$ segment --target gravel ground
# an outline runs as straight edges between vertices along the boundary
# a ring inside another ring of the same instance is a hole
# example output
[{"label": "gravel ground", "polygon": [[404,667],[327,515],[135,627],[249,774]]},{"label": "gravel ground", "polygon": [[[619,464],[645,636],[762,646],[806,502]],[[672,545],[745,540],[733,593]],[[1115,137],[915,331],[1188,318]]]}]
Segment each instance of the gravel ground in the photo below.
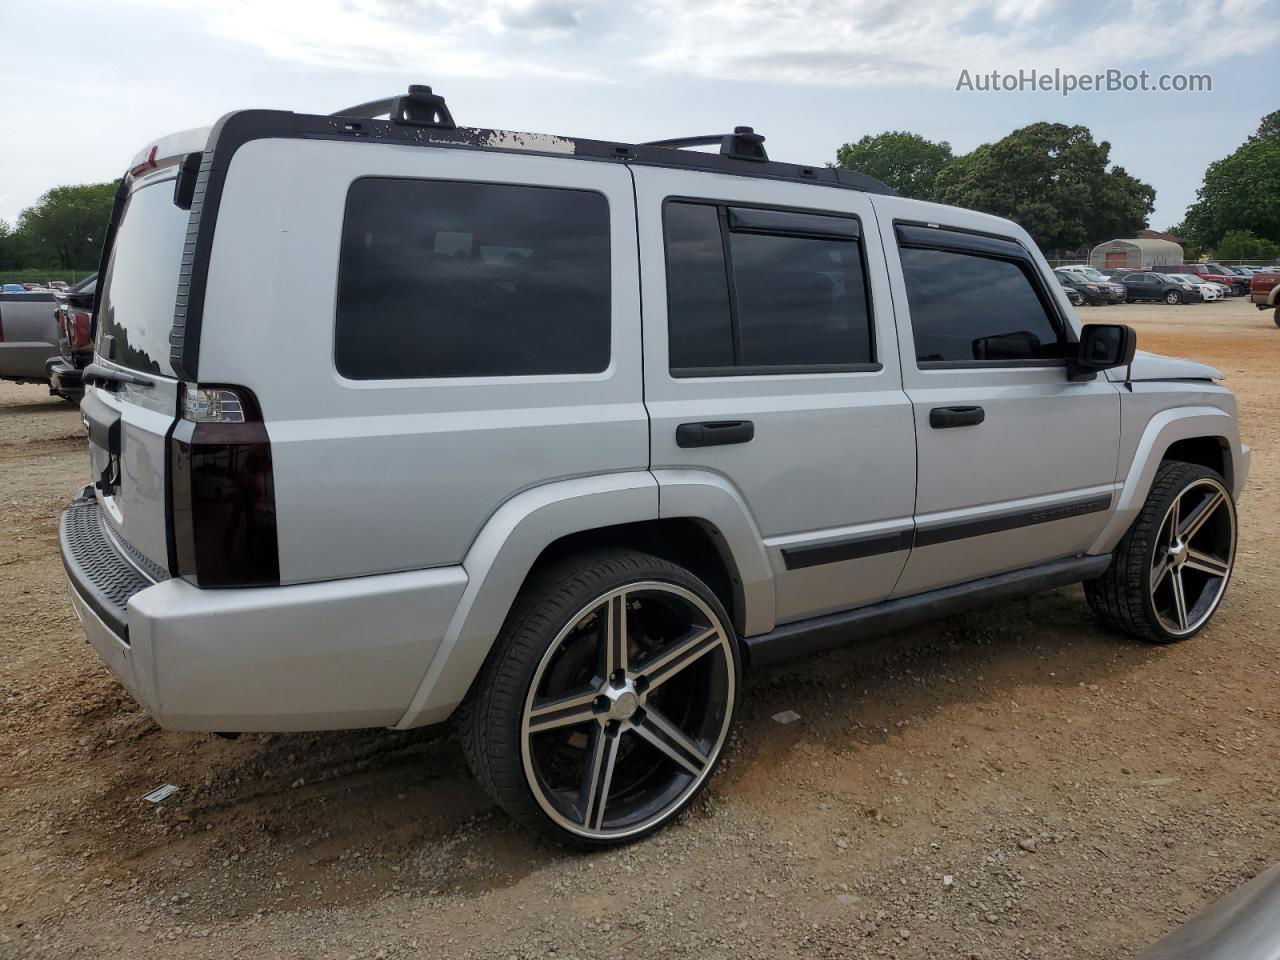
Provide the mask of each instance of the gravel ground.
[{"label": "gravel ground", "polygon": [[[1133,322],[1144,348],[1194,357],[1221,366],[1240,397],[1243,434],[1255,449],[1235,581],[1213,625],[1191,643],[1165,648],[1142,646],[1097,628],[1077,587],[992,607],[753,679],[728,759],[703,800],[664,834],[619,851],[577,856],[534,843],[495,812],[470,779],[448,730],[245,736],[236,741],[159,730],[129,699],[82,641],[56,555],[56,514],[86,477],[83,433],[75,411],[37,387],[0,384],[0,582],[5,667],[0,676],[0,957],[580,958],[622,951],[673,957],[1107,958],[1128,956],[1280,856],[1280,698],[1276,576],[1265,560],[1276,557],[1280,336],[1269,315],[1239,303],[1085,309],[1085,319]],[[180,791],[154,807],[140,796],[163,782]],[[784,727],[770,718],[786,709],[802,718]]]}]

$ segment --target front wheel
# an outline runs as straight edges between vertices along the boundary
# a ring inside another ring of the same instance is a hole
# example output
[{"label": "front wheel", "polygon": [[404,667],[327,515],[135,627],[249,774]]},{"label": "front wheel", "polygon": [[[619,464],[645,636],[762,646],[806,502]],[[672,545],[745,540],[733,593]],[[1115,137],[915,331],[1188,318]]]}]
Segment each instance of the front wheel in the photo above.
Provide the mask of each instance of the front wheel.
[{"label": "front wheel", "polygon": [[1104,575],[1085,584],[1086,595],[1093,611],[1109,625],[1151,642],[1166,643],[1187,639],[1203,628],[1217,609],[1225,593],[1233,567],[1237,533],[1235,505],[1221,475],[1206,467],[1172,460],[1161,465],[1144,506],[1114,552],[1112,564]]},{"label": "front wheel", "polygon": [[464,752],[479,782],[513,819],[551,839],[579,846],[601,846],[628,842],[662,827],[684,809],[706,784],[720,760],[733,721],[741,682],[740,654],[729,619],[715,594],[688,570],[644,553],[617,550],[582,555],[548,570],[524,589],[474,690],[458,717]]},{"label": "front wheel", "polygon": [[1277,327],[1280,327],[1280,306],[1277,306],[1273,315],[1274,322]]},{"label": "front wheel", "polygon": [[1178,291],[1171,290],[1166,293],[1164,299],[1167,304],[1174,305],[1181,304],[1183,299],[1182,294]]}]

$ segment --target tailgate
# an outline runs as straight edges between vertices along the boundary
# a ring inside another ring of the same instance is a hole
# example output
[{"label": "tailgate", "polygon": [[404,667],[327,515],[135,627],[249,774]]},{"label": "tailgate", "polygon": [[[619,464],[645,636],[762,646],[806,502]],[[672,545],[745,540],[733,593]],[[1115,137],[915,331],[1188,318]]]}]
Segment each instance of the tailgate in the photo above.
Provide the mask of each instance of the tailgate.
[{"label": "tailgate", "polygon": [[91,482],[109,526],[125,552],[145,571],[162,574],[169,569],[166,478],[167,438],[176,418],[179,385],[169,360],[169,339],[189,213],[173,205],[174,176],[149,177],[134,183],[120,213],[98,299],[94,364],[86,369],[86,389],[81,411],[89,436]]}]

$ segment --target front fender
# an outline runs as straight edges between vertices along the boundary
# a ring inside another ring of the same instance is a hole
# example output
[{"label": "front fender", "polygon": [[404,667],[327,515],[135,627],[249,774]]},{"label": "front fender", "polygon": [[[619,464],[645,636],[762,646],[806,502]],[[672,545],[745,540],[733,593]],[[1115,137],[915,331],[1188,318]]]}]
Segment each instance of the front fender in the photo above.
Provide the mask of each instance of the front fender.
[{"label": "front fender", "polygon": [[407,710],[395,726],[403,729],[444,721],[461,702],[485,660],[530,569],[545,547],[566,535],[609,526],[658,519],[658,483],[649,471],[633,471],[559,481],[531,488],[507,500],[485,523],[462,563],[469,581],[457,608]]},{"label": "front fender", "polygon": [[1089,551],[1090,554],[1105,554],[1114,549],[1141,509],[1153,483],[1165,451],[1176,441],[1205,437],[1218,438],[1224,442],[1226,453],[1226,480],[1236,500],[1242,492],[1248,469],[1249,450],[1241,445],[1236,420],[1227,412],[1214,406],[1196,405],[1163,410],[1150,418],[1136,448],[1113,515]]}]

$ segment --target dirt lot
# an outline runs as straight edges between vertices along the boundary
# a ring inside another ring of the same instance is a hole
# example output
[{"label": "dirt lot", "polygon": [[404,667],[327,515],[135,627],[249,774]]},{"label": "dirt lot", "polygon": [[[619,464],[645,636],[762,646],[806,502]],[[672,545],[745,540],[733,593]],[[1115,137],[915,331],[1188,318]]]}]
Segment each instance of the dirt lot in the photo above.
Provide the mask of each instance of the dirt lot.
[{"label": "dirt lot", "polygon": [[[1239,396],[1244,435],[1255,450],[1234,584],[1214,624],[1193,642],[1169,648],[1140,646],[1096,628],[1076,587],[949,620],[753,680],[728,762],[701,803],[665,834],[621,851],[578,857],[533,843],[493,810],[470,779],[449,732],[248,735],[237,741],[160,731],[125,695],[83,642],[67,599],[56,547],[56,514],[86,476],[83,434],[75,410],[33,386],[0,385],[0,599],[4,665],[0,678],[0,957],[585,957],[608,952],[685,957],[1125,957],[1280,856],[1280,600],[1271,566],[1280,546],[1275,500],[1280,472],[1280,330],[1247,303],[1087,309],[1085,319],[1133,322],[1143,348],[1200,358],[1222,367]],[[155,807],[140,796],[163,782],[181,790]],[[783,727],[770,717],[789,708],[803,719]]]}]

